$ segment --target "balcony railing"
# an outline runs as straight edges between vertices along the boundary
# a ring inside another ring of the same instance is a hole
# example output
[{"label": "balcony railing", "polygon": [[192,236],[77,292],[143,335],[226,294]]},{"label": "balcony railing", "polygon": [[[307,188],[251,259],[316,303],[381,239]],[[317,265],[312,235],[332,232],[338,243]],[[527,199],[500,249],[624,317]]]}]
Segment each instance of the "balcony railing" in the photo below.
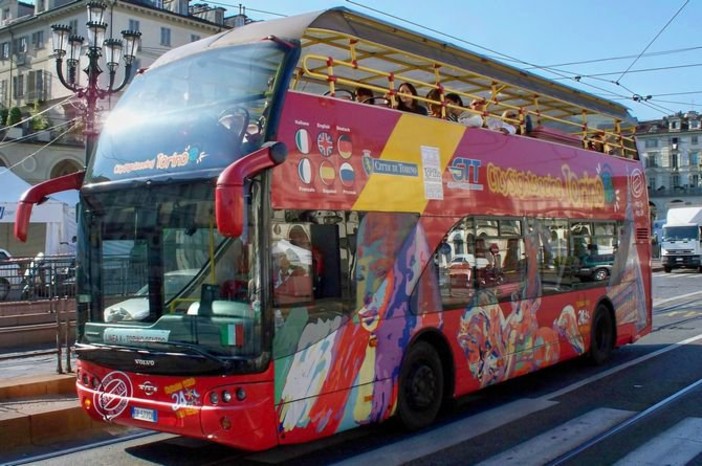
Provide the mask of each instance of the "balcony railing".
[{"label": "balcony railing", "polygon": [[648,192],[650,198],[663,197],[677,197],[698,196],[702,196],[702,187],[675,187],[673,188],[656,188],[658,189],[649,188]]}]

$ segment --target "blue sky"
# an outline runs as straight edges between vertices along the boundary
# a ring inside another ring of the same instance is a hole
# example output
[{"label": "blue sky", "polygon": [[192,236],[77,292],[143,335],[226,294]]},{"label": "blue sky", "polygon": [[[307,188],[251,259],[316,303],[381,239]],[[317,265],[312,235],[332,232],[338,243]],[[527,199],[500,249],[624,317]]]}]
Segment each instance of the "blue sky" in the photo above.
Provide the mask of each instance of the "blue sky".
[{"label": "blue sky", "polygon": [[[428,2],[389,0],[378,1],[278,0],[261,0],[253,2],[241,2],[250,18],[258,20],[274,19],[278,15],[288,16],[338,6],[343,6],[492,57],[595,94],[618,101],[629,107],[632,114],[640,120],[659,118],[679,111],[702,110],[702,2],[693,0],[480,0],[435,0]],[[217,0],[210,4],[232,5],[227,14],[236,14],[240,2]],[[531,68],[529,64],[554,68],[556,73]],[[382,13],[401,18],[414,24],[404,23]],[[447,38],[431,30],[440,31],[452,37]],[[632,98],[637,95],[642,97],[638,103]],[[501,54],[523,61],[512,61]]]}]

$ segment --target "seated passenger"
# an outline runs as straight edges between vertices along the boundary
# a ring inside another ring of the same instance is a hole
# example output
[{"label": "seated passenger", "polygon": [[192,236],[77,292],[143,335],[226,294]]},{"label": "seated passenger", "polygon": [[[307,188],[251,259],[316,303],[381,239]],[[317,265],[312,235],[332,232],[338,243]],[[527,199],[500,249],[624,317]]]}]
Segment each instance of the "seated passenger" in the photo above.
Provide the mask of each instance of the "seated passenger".
[{"label": "seated passenger", "polygon": [[438,89],[431,89],[427,94],[427,99],[437,102],[437,103],[432,102],[428,103],[429,113],[428,111],[429,116],[437,118],[443,118],[441,100],[442,102],[441,94]]},{"label": "seated passenger", "polygon": [[486,107],[486,102],[483,100],[475,99],[471,102],[470,107],[477,113],[467,112],[459,116],[458,121],[464,125],[468,127],[472,127],[479,128],[485,126],[485,122],[482,115],[485,111]]},{"label": "seated passenger", "polygon": [[289,304],[299,302],[303,302],[312,300],[313,291],[312,288],[312,281],[305,266],[301,264],[299,256],[291,249],[288,249],[283,252],[274,253],[274,273],[273,280],[275,301],[279,304]]},{"label": "seated passenger", "polygon": [[496,243],[492,243],[489,249],[489,253],[487,258],[488,260],[488,266],[493,268],[500,269],[502,265],[501,256],[498,245]]},{"label": "seated passenger", "polygon": [[455,108],[458,107],[463,107],[463,103],[461,98],[458,94],[454,93],[449,93],[445,95],[445,100],[447,104],[452,105],[446,107],[446,119],[450,121],[458,122],[461,117],[469,117],[472,115],[470,113],[466,112],[461,108]]},{"label": "seated passenger", "polygon": [[394,108],[401,111],[420,114],[423,115],[427,115],[428,113],[426,108],[418,103],[415,98],[418,95],[415,87],[410,83],[404,82],[398,87],[396,104]]},{"label": "seated passenger", "polygon": [[507,109],[502,114],[502,119],[492,118],[488,119],[488,128],[495,130],[501,131],[505,134],[519,134],[518,126],[510,123],[514,121],[518,122],[518,115],[515,110]]},{"label": "seated passenger", "polygon": [[591,136],[589,140],[587,145],[588,149],[593,150],[599,152],[604,152],[604,135],[598,132]]},{"label": "seated passenger", "polygon": [[360,86],[355,89],[355,101],[362,103],[370,103],[374,99],[374,95],[373,91],[364,87]]}]

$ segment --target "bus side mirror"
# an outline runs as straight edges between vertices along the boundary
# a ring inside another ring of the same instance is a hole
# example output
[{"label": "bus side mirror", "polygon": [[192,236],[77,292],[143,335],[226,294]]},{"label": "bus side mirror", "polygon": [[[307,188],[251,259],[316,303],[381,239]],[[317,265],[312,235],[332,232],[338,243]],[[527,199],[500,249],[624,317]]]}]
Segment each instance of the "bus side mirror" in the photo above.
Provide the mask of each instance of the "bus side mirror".
[{"label": "bus side mirror", "polygon": [[28,230],[32,209],[35,204],[40,204],[46,200],[48,196],[56,193],[73,189],[79,190],[83,182],[85,171],[79,171],[79,172],[48,180],[33,186],[24,192],[19,202],[15,219],[14,231],[14,235],[19,241],[26,242]]},{"label": "bus side mirror", "polygon": [[244,201],[245,197],[244,189],[245,181],[266,169],[281,164],[286,160],[288,152],[285,144],[278,142],[267,142],[257,151],[235,161],[226,168],[220,175],[217,180],[215,196],[215,214],[218,231],[225,237],[238,237],[243,233],[245,218],[244,214],[246,206]]}]

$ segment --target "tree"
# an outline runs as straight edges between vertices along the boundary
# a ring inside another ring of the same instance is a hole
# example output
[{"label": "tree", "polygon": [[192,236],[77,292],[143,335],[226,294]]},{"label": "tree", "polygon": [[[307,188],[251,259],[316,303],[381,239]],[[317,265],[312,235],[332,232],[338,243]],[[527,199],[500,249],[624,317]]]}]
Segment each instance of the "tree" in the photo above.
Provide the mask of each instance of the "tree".
[{"label": "tree", "polygon": [[40,107],[38,102],[35,102],[30,113],[32,115],[31,122],[31,129],[34,131],[41,131],[46,129],[50,126],[50,122],[48,118],[45,113],[41,113]]},{"label": "tree", "polygon": [[12,107],[9,112],[8,123],[7,121],[7,126],[13,126],[17,124],[22,121],[22,115],[21,110],[17,107]]}]

